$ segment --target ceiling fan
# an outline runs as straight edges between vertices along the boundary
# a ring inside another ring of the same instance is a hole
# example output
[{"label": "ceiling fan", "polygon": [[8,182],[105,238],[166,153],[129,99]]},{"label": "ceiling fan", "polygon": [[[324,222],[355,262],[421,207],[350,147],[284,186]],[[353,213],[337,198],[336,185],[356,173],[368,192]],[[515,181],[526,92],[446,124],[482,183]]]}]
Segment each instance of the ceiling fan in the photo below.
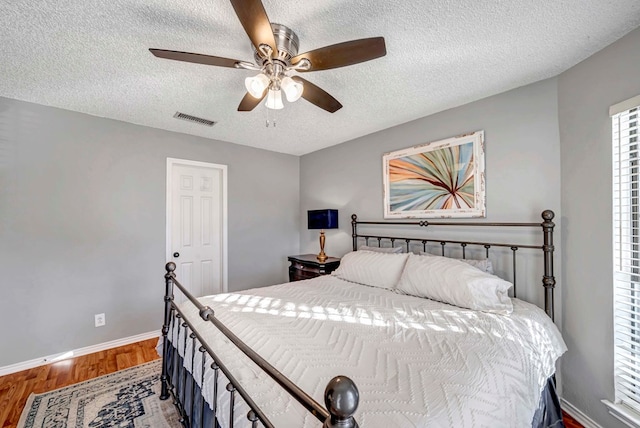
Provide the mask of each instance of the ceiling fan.
[{"label": "ceiling fan", "polygon": [[156,57],[194,63],[217,66],[259,71],[258,75],[244,79],[247,93],[239,104],[238,111],[251,111],[266,97],[266,107],[272,109],[283,109],[282,91],[290,103],[301,97],[332,114],[343,106],[330,94],[302,77],[293,74],[337,68],[368,61],[386,55],[385,41],[383,37],[377,37],[354,40],[320,48],[298,55],[299,40],[294,31],[283,25],[270,22],[261,0],[231,0],[232,5],[253,46],[255,63],[220,57],[200,54],[158,49],[149,49]]}]

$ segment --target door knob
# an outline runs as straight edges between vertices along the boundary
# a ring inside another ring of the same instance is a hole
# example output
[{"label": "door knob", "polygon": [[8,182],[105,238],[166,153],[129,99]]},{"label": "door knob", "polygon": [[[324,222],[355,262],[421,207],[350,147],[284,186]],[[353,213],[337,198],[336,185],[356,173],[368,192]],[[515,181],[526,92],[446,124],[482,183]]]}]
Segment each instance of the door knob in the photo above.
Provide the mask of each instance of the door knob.
[{"label": "door knob", "polygon": [[178,258],[180,256],[179,252],[174,252],[173,255],[174,258]]}]

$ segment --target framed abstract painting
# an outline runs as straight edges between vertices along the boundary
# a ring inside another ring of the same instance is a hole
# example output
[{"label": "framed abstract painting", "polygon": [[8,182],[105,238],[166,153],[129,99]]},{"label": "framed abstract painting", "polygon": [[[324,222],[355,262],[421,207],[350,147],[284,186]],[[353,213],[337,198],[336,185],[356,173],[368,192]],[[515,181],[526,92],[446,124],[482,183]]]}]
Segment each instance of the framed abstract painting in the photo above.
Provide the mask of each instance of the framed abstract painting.
[{"label": "framed abstract painting", "polygon": [[384,218],[469,218],[486,216],[485,191],[484,131],[477,131],[472,133],[450,138],[384,154],[383,159],[384,203]]}]

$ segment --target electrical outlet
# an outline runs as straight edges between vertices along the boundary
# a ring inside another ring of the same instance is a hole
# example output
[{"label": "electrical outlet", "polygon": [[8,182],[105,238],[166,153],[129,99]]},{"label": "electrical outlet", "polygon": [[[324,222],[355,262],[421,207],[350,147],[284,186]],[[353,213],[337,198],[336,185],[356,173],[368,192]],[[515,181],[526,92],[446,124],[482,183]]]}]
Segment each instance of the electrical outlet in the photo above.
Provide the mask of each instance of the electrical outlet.
[{"label": "electrical outlet", "polygon": [[95,327],[97,327],[104,326],[106,323],[106,318],[104,313],[100,313],[102,314],[95,314]]}]

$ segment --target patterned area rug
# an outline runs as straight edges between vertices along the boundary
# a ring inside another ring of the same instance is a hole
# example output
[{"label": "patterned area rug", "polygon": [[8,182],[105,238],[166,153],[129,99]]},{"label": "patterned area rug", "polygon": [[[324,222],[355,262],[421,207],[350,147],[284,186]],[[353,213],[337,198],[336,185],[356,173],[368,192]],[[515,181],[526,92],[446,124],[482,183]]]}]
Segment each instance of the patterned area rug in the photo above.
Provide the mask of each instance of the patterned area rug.
[{"label": "patterned area rug", "polygon": [[171,399],[160,401],[160,385],[161,361],[157,360],[152,362],[110,374],[43,394],[33,394],[29,397],[18,424],[18,428],[83,428],[87,427],[96,428],[116,427],[129,428],[166,428],[181,427],[178,414]]}]

